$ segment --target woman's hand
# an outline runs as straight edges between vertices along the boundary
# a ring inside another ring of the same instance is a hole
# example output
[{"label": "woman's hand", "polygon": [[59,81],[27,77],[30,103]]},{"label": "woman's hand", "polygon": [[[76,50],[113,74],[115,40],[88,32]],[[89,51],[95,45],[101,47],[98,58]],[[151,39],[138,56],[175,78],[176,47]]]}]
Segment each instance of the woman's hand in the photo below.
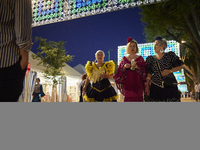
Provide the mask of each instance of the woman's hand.
[{"label": "woman's hand", "polygon": [[125,68],[127,69],[131,67],[131,64],[128,63],[124,65],[124,69]]},{"label": "woman's hand", "polygon": [[104,73],[99,76],[104,79],[104,78],[108,78],[108,74]]},{"label": "woman's hand", "polygon": [[150,90],[150,85],[148,84],[146,84],[145,89],[145,95],[149,95],[148,94]]},{"label": "woman's hand", "polygon": [[166,76],[171,73],[172,73],[171,70],[168,70],[166,69],[162,71],[161,74],[162,76]]},{"label": "woman's hand", "polygon": [[134,68],[140,70],[140,68],[136,63],[134,67],[136,67]]}]

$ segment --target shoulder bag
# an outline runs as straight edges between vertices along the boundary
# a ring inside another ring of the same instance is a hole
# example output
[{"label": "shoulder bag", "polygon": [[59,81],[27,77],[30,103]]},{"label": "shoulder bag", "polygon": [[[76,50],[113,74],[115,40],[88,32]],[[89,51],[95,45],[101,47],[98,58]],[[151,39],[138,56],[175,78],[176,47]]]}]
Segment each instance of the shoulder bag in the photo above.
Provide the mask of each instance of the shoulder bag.
[{"label": "shoulder bag", "polygon": [[163,86],[166,87],[170,88],[178,86],[177,85],[177,80],[174,78],[170,78],[168,77],[164,78],[162,77],[160,68],[156,58],[154,56],[157,66],[157,67],[159,71],[160,75],[163,80]]}]

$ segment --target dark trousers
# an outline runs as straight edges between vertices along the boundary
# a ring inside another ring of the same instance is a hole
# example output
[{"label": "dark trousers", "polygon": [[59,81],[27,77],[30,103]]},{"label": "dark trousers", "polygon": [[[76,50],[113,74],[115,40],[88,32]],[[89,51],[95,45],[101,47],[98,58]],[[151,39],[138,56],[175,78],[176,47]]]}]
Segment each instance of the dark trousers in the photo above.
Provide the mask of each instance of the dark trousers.
[{"label": "dark trousers", "polygon": [[79,95],[79,102],[83,102],[82,92],[80,97]]},{"label": "dark trousers", "polygon": [[0,68],[0,102],[17,102],[22,92],[23,88],[23,82],[25,77],[26,69],[22,70],[20,65],[20,61],[17,62],[17,63],[12,66],[5,68]]}]

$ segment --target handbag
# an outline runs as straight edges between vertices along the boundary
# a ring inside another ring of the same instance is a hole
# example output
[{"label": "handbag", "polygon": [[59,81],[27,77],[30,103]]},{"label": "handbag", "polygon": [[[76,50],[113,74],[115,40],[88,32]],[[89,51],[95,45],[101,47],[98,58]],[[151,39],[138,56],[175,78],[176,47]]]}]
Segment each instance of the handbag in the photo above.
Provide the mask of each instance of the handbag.
[{"label": "handbag", "polygon": [[163,86],[166,87],[170,88],[178,86],[177,85],[177,80],[176,80],[174,76],[174,78],[170,78],[168,77],[164,78],[162,77],[160,68],[156,58],[154,57],[156,61],[157,67],[159,71],[160,75],[163,80]]}]

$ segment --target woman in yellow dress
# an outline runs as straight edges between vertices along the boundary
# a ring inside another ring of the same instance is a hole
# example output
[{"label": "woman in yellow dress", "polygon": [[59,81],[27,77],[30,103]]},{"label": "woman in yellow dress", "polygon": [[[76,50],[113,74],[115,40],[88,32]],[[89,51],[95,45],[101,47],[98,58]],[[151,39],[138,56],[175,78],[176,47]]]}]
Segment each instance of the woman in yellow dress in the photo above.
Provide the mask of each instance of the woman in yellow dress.
[{"label": "woman in yellow dress", "polygon": [[88,102],[117,102],[118,96],[116,92],[112,86],[109,80],[110,79],[112,79],[114,74],[115,69],[115,65],[113,61],[104,62],[104,59],[105,55],[103,51],[99,50],[95,53],[96,62],[97,63],[88,61],[85,67],[86,68],[86,72],[88,76],[86,80],[85,84],[83,88],[83,91],[86,91],[87,84],[91,81],[92,81],[92,85],[90,89],[91,90],[88,90],[84,96],[84,99]]}]

